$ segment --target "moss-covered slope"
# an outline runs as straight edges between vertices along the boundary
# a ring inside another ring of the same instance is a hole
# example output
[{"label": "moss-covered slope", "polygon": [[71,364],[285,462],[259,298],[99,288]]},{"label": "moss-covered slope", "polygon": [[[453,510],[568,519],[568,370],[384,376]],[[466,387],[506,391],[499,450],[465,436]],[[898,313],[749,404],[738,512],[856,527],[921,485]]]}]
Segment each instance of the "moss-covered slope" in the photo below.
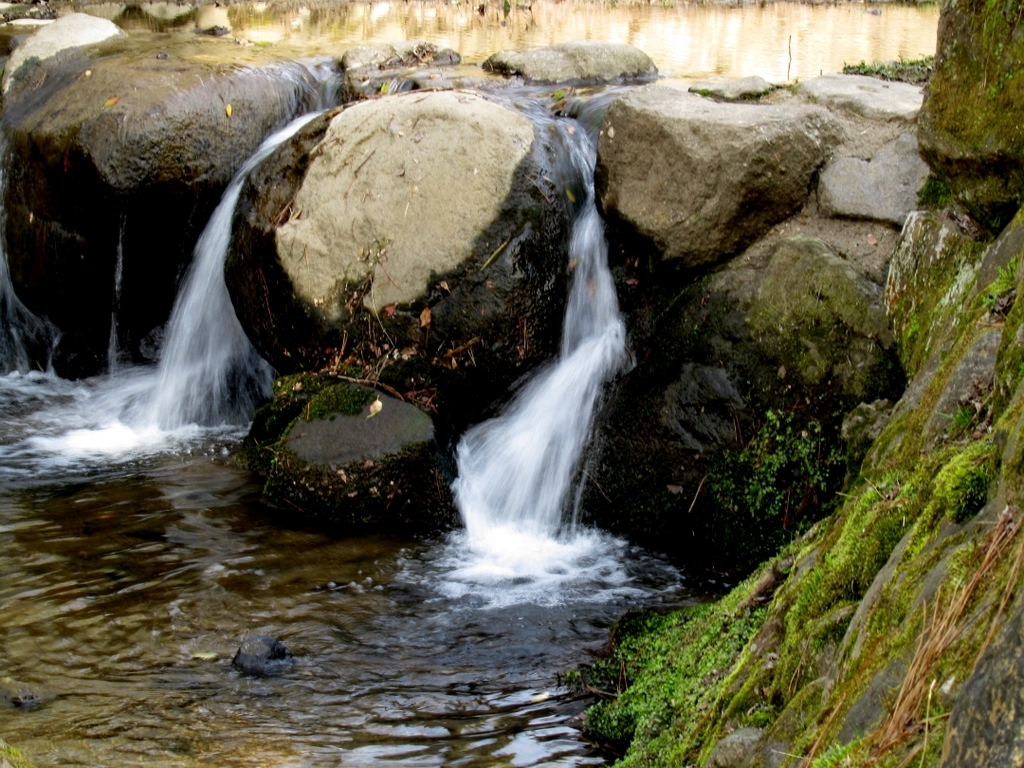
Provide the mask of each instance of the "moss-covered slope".
[{"label": "moss-covered slope", "polygon": [[596,740],[624,753],[623,766],[902,765],[987,765],[1020,749],[1023,710],[1014,706],[1018,688],[997,678],[1018,662],[1010,639],[1024,609],[1021,568],[1024,557],[1021,499],[1024,488],[1024,307],[1017,301],[1024,253],[1024,215],[1019,215],[994,244],[982,247],[950,229],[941,214],[923,214],[904,229],[885,296],[911,382],[836,511],[719,602],[666,616],[630,615],[615,629],[613,655],[575,679],[607,693],[588,715],[585,726]]}]

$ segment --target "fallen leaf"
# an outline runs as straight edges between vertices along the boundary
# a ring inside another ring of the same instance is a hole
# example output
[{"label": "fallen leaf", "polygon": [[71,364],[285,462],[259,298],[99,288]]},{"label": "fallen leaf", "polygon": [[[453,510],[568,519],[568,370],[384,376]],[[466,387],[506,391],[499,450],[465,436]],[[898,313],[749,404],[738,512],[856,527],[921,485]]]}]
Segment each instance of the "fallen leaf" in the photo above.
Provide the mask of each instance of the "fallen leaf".
[{"label": "fallen leaf", "polygon": [[640,282],[637,278],[629,277],[631,278],[626,278],[625,282],[627,285],[634,286],[638,284]]},{"label": "fallen leaf", "polygon": [[540,703],[546,701],[550,698],[551,693],[546,691],[531,697],[531,703]]},{"label": "fallen leaf", "polygon": [[877,239],[874,235],[870,234],[867,236],[867,240],[868,244],[874,246],[878,244],[878,240]]},{"label": "fallen leaf", "polygon": [[227,104],[225,108],[225,112],[228,117],[231,117],[233,110],[231,103]]},{"label": "fallen leaf", "polygon": [[570,202],[574,203],[576,202],[576,198],[572,191],[570,189],[566,189],[566,195]]},{"label": "fallen leaf", "polygon": [[424,307],[420,314],[420,328],[430,327],[432,319],[430,307]]},{"label": "fallen leaf", "polygon": [[439,285],[440,288],[447,292],[451,292],[450,291],[449,285],[446,280],[442,280]]},{"label": "fallen leaf", "polygon": [[393,317],[395,313],[397,308],[397,304],[391,304],[382,309],[381,313],[385,318],[389,318]]},{"label": "fallen leaf", "polygon": [[367,419],[371,418],[375,416],[382,410],[383,404],[379,398],[369,405],[369,414],[367,417]]},{"label": "fallen leaf", "polygon": [[104,108],[108,108],[114,105],[120,101],[119,96],[114,96],[104,101]]},{"label": "fallen leaf", "polygon": [[214,652],[196,652],[191,655],[193,659],[208,661],[217,659],[218,654]]},{"label": "fallen leaf", "polygon": [[682,493],[683,489],[681,486],[675,485],[666,485],[667,490],[671,493],[675,495]]}]

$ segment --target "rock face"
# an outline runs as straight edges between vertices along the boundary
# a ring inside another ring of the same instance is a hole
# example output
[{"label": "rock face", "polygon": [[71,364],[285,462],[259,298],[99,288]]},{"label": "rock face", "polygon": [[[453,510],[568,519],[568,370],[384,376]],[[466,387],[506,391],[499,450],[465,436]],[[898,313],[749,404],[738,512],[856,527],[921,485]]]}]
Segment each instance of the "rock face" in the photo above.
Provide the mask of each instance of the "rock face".
[{"label": "rock face", "polygon": [[[595,481],[583,504],[599,525],[631,534],[651,545],[672,540],[692,565],[726,561],[741,571],[759,561],[788,535],[784,527],[821,514],[828,499],[825,486],[838,487],[846,471],[845,459],[837,453],[841,417],[860,402],[899,396],[904,382],[884,308],[882,287],[868,280],[822,241],[805,237],[784,238],[759,259],[741,258],[703,281],[681,288],[677,294],[649,300],[661,309],[654,327],[634,327],[637,358],[644,361],[625,378],[610,407],[611,416],[600,432],[601,458],[587,470]],[[752,474],[771,464],[781,485],[792,484],[801,498],[774,506],[768,503],[760,513],[745,505],[758,503],[745,490],[761,483]],[[814,456],[816,484],[806,485],[792,457],[804,450]],[[729,500],[745,498],[734,510]]]},{"label": "rock face", "polygon": [[762,730],[758,728],[740,728],[720,740],[713,749],[708,759],[707,765],[711,768],[741,768],[757,747],[763,734]]},{"label": "rock face", "polygon": [[[54,68],[41,87],[27,89],[4,107],[13,159],[5,201],[8,253],[12,278],[19,296],[32,311],[51,320],[63,333],[54,361],[58,374],[75,377],[94,374],[106,368],[112,313],[116,312],[121,348],[138,361],[154,351],[151,333],[167,320],[180,277],[191,256],[193,246],[228,181],[271,130],[316,103],[318,82],[309,70],[297,64],[260,69],[243,69],[123,54],[90,63],[72,61]],[[119,305],[115,306],[118,252],[124,255]]]},{"label": "rock face", "polygon": [[12,80],[23,66],[33,59],[40,62],[51,59],[68,50],[101,43],[126,36],[124,32],[110,21],[81,13],[74,13],[63,17],[41,28],[13,51],[4,69],[2,81],[2,91],[6,96],[11,86]]},{"label": "rock face", "polygon": [[829,215],[870,219],[888,222],[898,227],[902,227],[908,215],[917,208],[918,193],[923,186],[929,172],[928,167],[919,156],[917,138],[908,133],[885,145],[868,161],[852,157],[837,157],[826,166],[819,180],[818,195],[822,213]]},{"label": "rock face", "polygon": [[[530,366],[546,358],[555,348],[564,299],[567,218],[565,190],[547,186],[543,157],[534,140],[534,124],[519,114],[474,94],[443,92],[404,94],[354,105],[296,137],[254,174],[240,204],[226,277],[240,320],[261,353],[281,371],[317,367],[332,359],[329,350],[365,342],[414,355],[427,379],[476,367],[482,374],[469,397],[490,400]],[[396,376],[398,389],[418,386]]]},{"label": "rock face", "polygon": [[654,85],[635,90],[615,102],[608,111],[600,140],[596,178],[599,201],[611,223],[637,235],[654,246],[662,256],[690,269],[717,263],[745,248],[774,224],[795,212],[805,201],[814,174],[824,162],[839,127],[824,109],[805,105],[720,104],[670,87]]},{"label": "rock face", "polygon": [[844,109],[870,119],[914,121],[920,111],[923,99],[923,92],[920,86],[907,83],[883,81],[875,78],[859,75],[828,74],[800,83],[799,88],[800,93],[820,104],[839,109]]},{"label": "rock face", "polygon": [[287,647],[275,638],[265,635],[255,635],[247,638],[242,642],[233,660],[232,664],[244,674],[252,676],[267,676],[282,673],[293,665],[294,659],[292,654]]},{"label": "rock face", "polygon": [[1024,639],[1024,609],[1018,608],[985,652],[971,676],[965,683],[952,711],[942,755],[942,768],[978,768],[1000,765],[1010,766],[1024,764],[1024,657],[1020,652]]},{"label": "rock face", "polygon": [[657,69],[653,62],[645,53],[629,45],[594,41],[573,41],[524,51],[505,51],[493,55],[483,63],[484,69],[510,76],[521,76],[527,83],[558,84],[572,84],[576,85],[631,81],[646,81],[657,77]]},{"label": "rock face", "polygon": [[949,185],[956,200],[991,234],[997,234],[1011,219],[1024,197],[1024,85],[1014,64],[1024,59],[1024,37],[1020,36],[1019,15],[1009,5],[947,2],[942,2],[935,68],[918,125],[923,157]]},{"label": "rock face", "polygon": [[270,503],[293,512],[297,511],[320,524],[343,531],[422,532],[448,528],[456,519],[446,479],[442,480],[431,417],[414,405],[329,376],[298,375],[279,379],[274,386],[274,400],[257,411],[242,454],[245,464],[266,478],[263,495]]}]

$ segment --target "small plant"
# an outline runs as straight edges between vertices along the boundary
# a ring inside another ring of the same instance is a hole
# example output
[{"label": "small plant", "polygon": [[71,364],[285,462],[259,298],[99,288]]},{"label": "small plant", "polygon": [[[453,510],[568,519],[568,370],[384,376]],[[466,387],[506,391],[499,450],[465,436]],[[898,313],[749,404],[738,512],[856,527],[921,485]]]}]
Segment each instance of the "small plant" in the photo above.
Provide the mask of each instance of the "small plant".
[{"label": "small plant", "polygon": [[998,269],[997,276],[981,295],[980,300],[983,306],[990,311],[994,311],[1005,316],[1012,301],[1011,293],[1015,290],[1019,261],[1019,255],[1015,255],[1008,264]]},{"label": "small plant", "polygon": [[924,208],[931,210],[937,210],[945,207],[952,202],[952,191],[946,182],[932,173],[927,178],[923,186],[918,194],[918,203]]},{"label": "small plant", "polygon": [[946,516],[954,522],[962,522],[974,516],[987,503],[989,487],[994,475],[995,446],[988,440],[973,443],[952,458],[936,475],[934,487],[934,500],[945,509]]},{"label": "small plant", "polygon": [[910,60],[901,58],[897,61],[877,61],[870,64],[863,61],[858,64],[844,64],[843,74],[857,74],[874,77],[889,81],[896,81],[919,84],[927,82],[930,78],[934,69],[935,56],[928,56],[920,59]]}]

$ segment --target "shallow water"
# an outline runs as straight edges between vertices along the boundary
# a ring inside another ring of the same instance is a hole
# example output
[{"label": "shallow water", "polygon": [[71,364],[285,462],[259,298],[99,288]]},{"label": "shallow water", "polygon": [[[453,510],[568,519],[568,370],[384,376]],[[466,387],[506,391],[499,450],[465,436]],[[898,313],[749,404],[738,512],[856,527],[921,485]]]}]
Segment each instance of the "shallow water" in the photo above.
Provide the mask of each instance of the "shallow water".
[{"label": "shallow water", "polygon": [[[416,541],[378,537],[342,538],[286,527],[258,502],[258,488],[248,475],[225,464],[217,440],[191,451],[128,462],[91,480],[20,482],[23,488],[0,493],[0,673],[31,687],[43,700],[28,711],[0,706],[0,732],[42,765],[516,765],[582,765],[602,763],[602,755],[580,739],[575,720],[584,705],[557,686],[556,674],[588,658],[587,650],[603,644],[609,624],[629,606],[682,603],[691,597],[670,565],[606,538],[606,564],[544,605],[516,602],[516,585],[494,588],[458,571],[458,540]],[[248,633],[272,633],[297,653],[295,667],[278,678],[243,678],[229,664],[240,638]]]},{"label": "shallow water", "polygon": [[[686,81],[716,75],[738,77],[758,75],[777,83],[841,71],[844,63],[919,57],[935,53],[938,4],[918,6],[855,3],[829,4],[774,3],[741,7],[677,3],[631,3],[536,0],[513,2],[506,16],[501,3],[466,2],[234,3],[226,7],[205,6],[197,10],[173,3],[142,3],[126,14],[124,5],[109,4],[85,6],[84,11],[111,18],[147,45],[188,44],[193,55],[249,61],[340,54],[353,45],[422,38],[458,50],[466,63],[477,64],[500,50],[531,48],[574,39],[597,39],[634,45],[649,53],[663,75]],[[220,26],[231,31],[219,39],[196,37],[196,25],[205,28]]]}]

